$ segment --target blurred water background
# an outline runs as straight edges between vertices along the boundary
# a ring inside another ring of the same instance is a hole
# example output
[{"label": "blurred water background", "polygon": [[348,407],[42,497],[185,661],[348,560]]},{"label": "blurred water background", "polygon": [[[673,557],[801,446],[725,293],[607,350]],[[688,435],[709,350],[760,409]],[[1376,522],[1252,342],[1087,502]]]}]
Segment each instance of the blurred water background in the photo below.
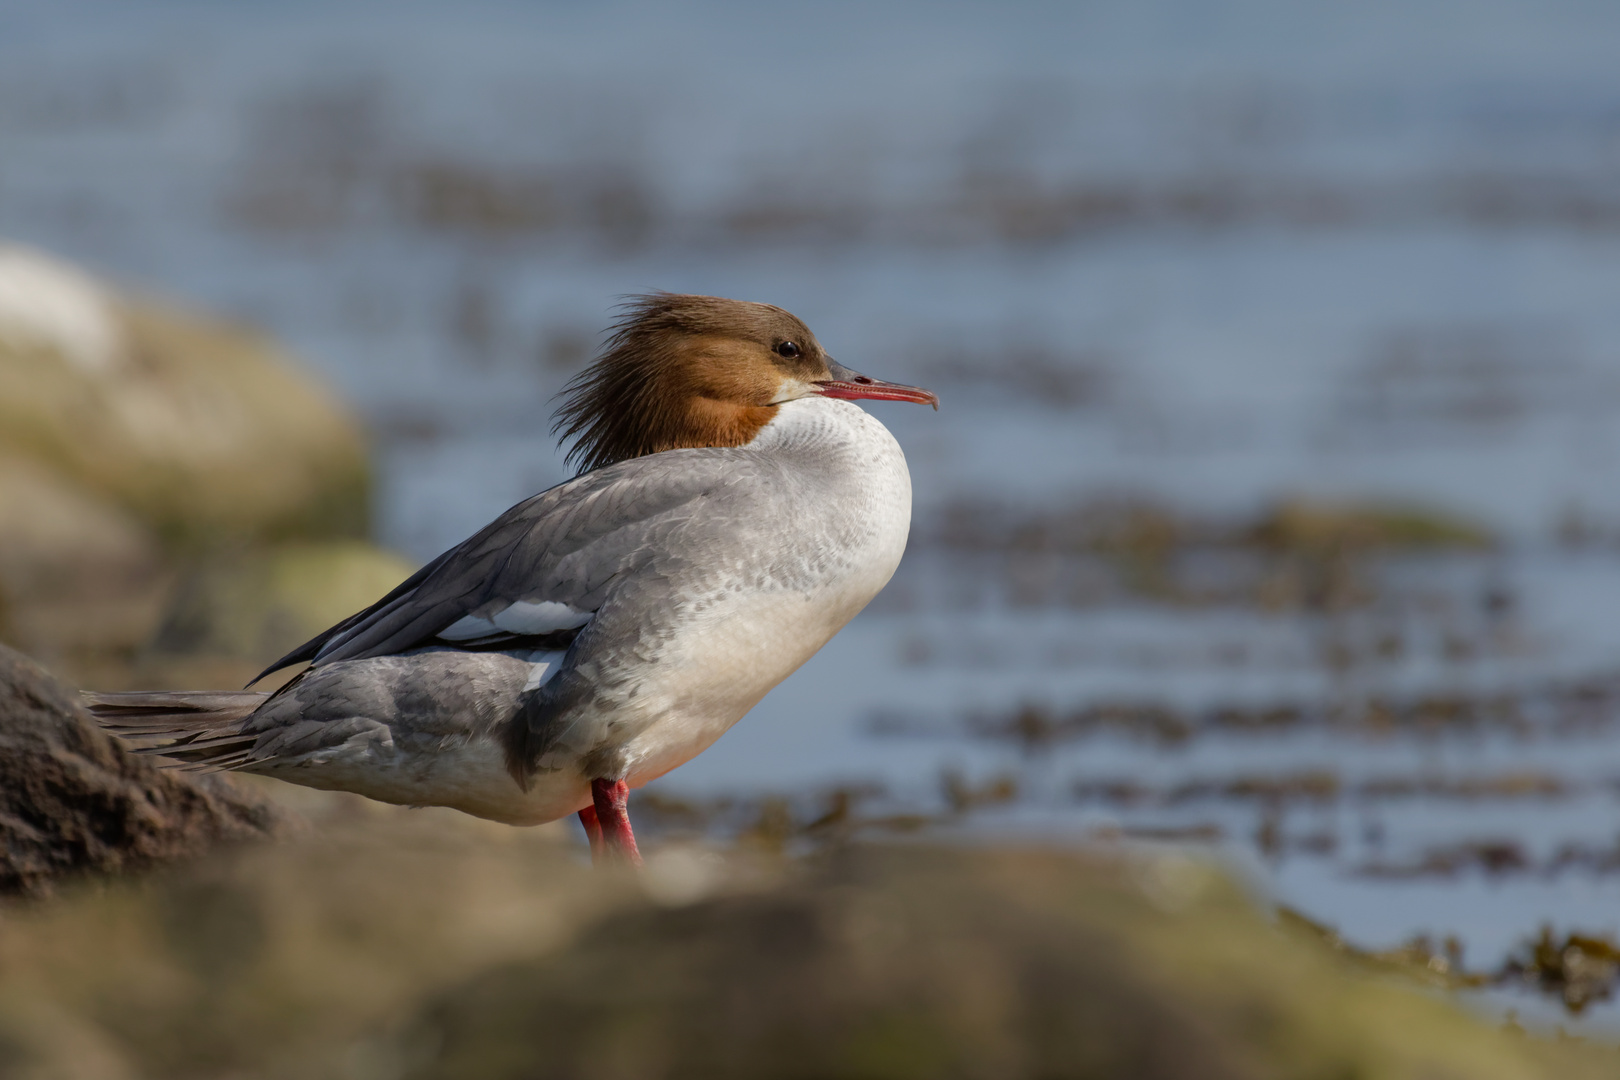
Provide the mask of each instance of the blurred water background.
[{"label": "blurred water background", "polygon": [[772,301],[800,314],[844,364],[939,392],[941,412],[874,404],[907,450],[917,499],[911,550],[885,596],[712,750],[651,788],[641,803],[662,829],[723,831],[774,795],[797,815],[1064,843],[1126,838],[1213,847],[1269,894],[1369,947],[1455,936],[1469,964],[1489,967],[1540,926],[1620,932],[1620,217],[1620,8],[1598,3],[1369,3],[825,4],[787,9],[740,3],[148,4],[0,3],[0,236],[50,249],[124,283],[268,328],[361,412],[375,440],[375,537],[421,562],[566,472],[549,432],[550,397],[588,360],[619,296],[652,288]]}]

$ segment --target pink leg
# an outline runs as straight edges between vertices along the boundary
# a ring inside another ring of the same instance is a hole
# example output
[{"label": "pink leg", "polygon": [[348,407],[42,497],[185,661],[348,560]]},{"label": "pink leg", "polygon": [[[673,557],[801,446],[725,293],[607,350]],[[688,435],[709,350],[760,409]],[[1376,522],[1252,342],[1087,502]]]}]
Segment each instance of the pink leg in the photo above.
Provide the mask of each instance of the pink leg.
[{"label": "pink leg", "polygon": [[586,834],[592,856],[593,863],[598,863],[603,859],[604,849],[602,832],[594,804],[579,811],[578,816]]},{"label": "pink leg", "polygon": [[600,829],[604,857],[610,861],[621,861],[634,866],[643,865],[631,827],[627,810],[628,784],[623,780],[594,779],[592,783],[595,817]]}]

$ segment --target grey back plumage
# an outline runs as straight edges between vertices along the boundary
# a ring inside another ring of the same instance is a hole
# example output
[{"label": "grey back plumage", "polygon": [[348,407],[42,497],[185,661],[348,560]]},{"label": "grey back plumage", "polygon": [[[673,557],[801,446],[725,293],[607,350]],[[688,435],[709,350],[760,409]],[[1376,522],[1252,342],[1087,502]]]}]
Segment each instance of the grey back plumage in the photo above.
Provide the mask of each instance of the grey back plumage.
[{"label": "grey back plumage", "polygon": [[[659,554],[657,539],[691,518],[696,505],[711,507],[716,495],[739,485],[737,451],[690,450],[637,459],[577,477],[518,503],[468,540],[445,552],[372,606],[322,632],[268,667],[254,681],[306,659],[316,667],[345,660],[395,654],[432,643],[441,631],[480,608],[526,600],[550,600],[588,613],[597,611],[613,583],[637,572]],[[521,634],[506,634],[504,640],[480,641],[480,646],[515,647]],[[568,641],[546,641],[544,645],[567,645],[575,634],[568,632]]]},{"label": "grey back plumage", "polygon": [[744,574],[751,588],[790,587],[819,542],[813,535],[804,551],[765,530],[789,516],[770,509],[803,494],[804,476],[784,469],[779,459],[744,448],[674,450],[620,463],[575,478],[521,502],[472,537],[439,557],[379,602],[312,639],[264,673],[308,657],[313,671],[352,660],[395,655],[439,643],[436,636],[463,617],[523,601],[551,601],[594,616],[584,627],[531,641],[518,634],[494,635],[479,642],[480,648],[567,648],[567,656],[555,678],[526,695],[510,734],[509,765],[521,782],[570,730],[558,720],[595,698],[617,691],[628,659],[653,657],[683,614],[690,615],[710,591],[738,584],[720,580],[724,574]]}]

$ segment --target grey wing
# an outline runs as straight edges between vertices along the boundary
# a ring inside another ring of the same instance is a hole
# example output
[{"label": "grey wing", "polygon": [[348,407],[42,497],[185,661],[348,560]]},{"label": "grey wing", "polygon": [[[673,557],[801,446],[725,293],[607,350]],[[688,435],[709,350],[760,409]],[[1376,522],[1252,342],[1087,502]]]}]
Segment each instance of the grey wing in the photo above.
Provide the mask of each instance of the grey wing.
[{"label": "grey wing", "polygon": [[678,450],[631,460],[577,477],[519,503],[469,539],[438,557],[372,606],[339,623],[283,657],[257,678],[306,659],[316,668],[339,661],[396,654],[432,643],[468,648],[502,648],[528,644],[563,649],[594,615],[615,583],[633,575],[666,553],[661,540],[704,507],[722,505],[724,491],[762,481],[763,458],[734,450]]}]

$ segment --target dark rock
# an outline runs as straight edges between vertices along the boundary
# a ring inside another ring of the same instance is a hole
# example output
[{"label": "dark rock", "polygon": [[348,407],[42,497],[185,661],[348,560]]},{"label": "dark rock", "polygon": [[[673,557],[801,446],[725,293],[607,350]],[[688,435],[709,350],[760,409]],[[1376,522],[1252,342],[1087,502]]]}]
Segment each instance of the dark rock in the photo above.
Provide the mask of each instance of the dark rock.
[{"label": "dark rock", "polygon": [[48,894],[57,880],[74,874],[131,870],[198,854],[220,843],[266,838],[285,825],[280,811],[235,786],[225,777],[175,773],[124,749],[98,728],[69,690],[24,655],[0,645],[0,893]]}]

